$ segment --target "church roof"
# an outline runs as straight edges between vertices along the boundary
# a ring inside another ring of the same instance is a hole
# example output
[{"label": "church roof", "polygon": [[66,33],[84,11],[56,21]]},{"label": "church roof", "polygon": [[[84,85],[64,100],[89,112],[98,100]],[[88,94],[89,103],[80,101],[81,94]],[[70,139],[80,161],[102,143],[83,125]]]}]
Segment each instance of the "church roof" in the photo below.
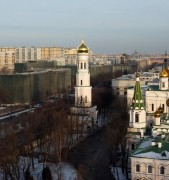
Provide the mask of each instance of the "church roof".
[{"label": "church roof", "polygon": [[132,101],[132,108],[135,109],[144,109],[144,106],[142,94],[140,85],[140,81],[138,80],[136,80],[134,91],[134,93]]}]

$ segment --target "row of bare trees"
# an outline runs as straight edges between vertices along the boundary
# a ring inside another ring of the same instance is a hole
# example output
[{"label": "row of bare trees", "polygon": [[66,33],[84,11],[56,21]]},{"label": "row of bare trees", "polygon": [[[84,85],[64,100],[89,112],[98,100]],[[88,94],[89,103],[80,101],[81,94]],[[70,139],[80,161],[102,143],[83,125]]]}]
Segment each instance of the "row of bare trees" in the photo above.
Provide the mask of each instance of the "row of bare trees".
[{"label": "row of bare trees", "polygon": [[118,172],[117,169],[117,162],[120,161],[120,164],[122,168],[123,173],[126,173],[126,178],[128,178],[127,168],[128,162],[128,157],[126,145],[126,136],[128,124],[129,119],[127,109],[127,103],[126,98],[120,99],[117,97],[115,97],[110,107],[111,108],[108,108],[106,113],[110,120],[106,126],[105,129],[106,127],[105,135],[108,149],[109,159],[109,164],[116,168],[116,172]]},{"label": "row of bare trees", "polygon": [[[60,165],[63,160],[65,161],[69,159],[69,155],[70,149],[73,144],[78,141],[79,137],[83,130],[85,121],[80,121],[83,123],[79,124],[79,119],[71,116],[69,111],[70,107],[62,101],[56,104],[51,104],[47,105],[40,109],[32,113],[25,115],[21,121],[21,128],[17,130],[15,124],[15,131],[12,124],[0,124],[0,162],[0,167],[4,175],[4,179],[8,179],[9,176],[12,179],[20,179],[20,175],[29,174],[30,168],[34,168],[34,157],[38,156],[40,160],[45,166],[45,162],[49,161],[56,163]],[[58,168],[58,178],[61,179],[61,168]]]}]

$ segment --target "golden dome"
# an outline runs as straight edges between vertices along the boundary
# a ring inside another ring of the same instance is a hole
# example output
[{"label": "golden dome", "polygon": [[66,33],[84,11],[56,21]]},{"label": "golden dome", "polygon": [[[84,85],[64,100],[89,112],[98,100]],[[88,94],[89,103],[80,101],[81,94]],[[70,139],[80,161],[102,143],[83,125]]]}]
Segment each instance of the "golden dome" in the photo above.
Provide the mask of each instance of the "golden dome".
[{"label": "golden dome", "polygon": [[160,106],[158,109],[158,111],[162,114],[164,111],[164,109]]},{"label": "golden dome", "polygon": [[160,78],[168,78],[169,76],[168,69],[166,69],[164,68],[160,74]]},{"label": "golden dome", "polygon": [[80,53],[88,53],[89,50],[87,46],[85,45],[83,39],[81,45],[77,48],[77,52]]},{"label": "golden dome", "polygon": [[159,110],[157,109],[154,114],[154,117],[160,117],[161,114]]}]

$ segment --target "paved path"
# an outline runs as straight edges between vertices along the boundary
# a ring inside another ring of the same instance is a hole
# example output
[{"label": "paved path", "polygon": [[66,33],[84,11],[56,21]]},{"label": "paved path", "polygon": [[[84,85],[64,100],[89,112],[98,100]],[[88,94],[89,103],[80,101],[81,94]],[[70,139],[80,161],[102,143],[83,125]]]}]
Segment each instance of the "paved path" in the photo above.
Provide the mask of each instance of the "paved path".
[{"label": "paved path", "polygon": [[106,146],[104,135],[105,130],[103,129],[101,130],[100,130],[96,133],[95,134],[90,136],[83,141],[84,142],[79,143],[77,147],[72,150],[71,156],[71,160],[72,164],[77,168],[79,165],[83,165],[81,166],[84,167],[81,171],[82,171],[82,175],[85,180],[110,180],[114,179],[110,172],[109,165],[109,157],[108,152]]}]

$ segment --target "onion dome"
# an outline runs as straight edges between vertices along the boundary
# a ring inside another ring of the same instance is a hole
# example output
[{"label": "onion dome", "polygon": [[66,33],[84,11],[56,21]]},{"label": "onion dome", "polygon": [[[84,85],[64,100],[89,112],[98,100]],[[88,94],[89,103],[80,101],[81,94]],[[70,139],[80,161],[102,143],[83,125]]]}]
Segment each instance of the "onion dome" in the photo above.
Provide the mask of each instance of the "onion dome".
[{"label": "onion dome", "polygon": [[166,100],[166,104],[169,108],[169,99]]},{"label": "onion dome", "polygon": [[88,53],[89,50],[87,46],[85,45],[83,39],[81,45],[77,48],[77,52],[80,53]]},{"label": "onion dome", "polygon": [[164,111],[164,109],[160,106],[158,109],[158,111],[162,114]]},{"label": "onion dome", "polygon": [[154,117],[160,117],[161,114],[159,110],[157,109],[154,114]]},{"label": "onion dome", "polygon": [[168,70],[164,68],[161,72],[160,74],[160,78],[168,78],[169,76]]},{"label": "onion dome", "polygon": [[140,77],[140,75],[138,71],[136,74],[136,77]]}]

